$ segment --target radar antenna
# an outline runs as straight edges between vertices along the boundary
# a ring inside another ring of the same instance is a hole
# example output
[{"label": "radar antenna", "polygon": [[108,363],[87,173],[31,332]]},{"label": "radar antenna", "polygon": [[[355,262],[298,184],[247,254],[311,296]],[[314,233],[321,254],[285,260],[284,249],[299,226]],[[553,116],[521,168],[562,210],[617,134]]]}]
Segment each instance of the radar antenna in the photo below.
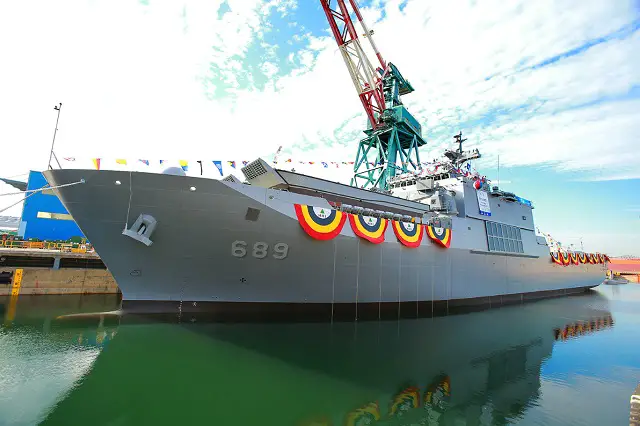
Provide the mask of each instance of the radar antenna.
[{"label": "radar antenna", "polygon": [[470,151],[463,151],[462,145],[467,139],[462,137],[462,133],[461,131],[456,135],[454,135],[454,139],[458,146],[457,150],[446,150],[444,154],[450,161],[454,167],[458,168],[466,162],[471,160],[480,158],[481,154],[477,148]]}]

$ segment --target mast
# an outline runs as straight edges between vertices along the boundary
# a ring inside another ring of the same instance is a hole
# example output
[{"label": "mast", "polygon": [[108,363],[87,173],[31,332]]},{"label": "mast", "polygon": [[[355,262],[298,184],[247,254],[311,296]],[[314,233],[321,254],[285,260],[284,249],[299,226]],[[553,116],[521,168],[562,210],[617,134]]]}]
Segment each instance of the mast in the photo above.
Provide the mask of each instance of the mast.
[{"label": "mast", "polygon": [[459,168],[461,165],[470,160],[476,159],[481,157],[479,150],[475,149],[471,151],[463,151],[462,144],[468,140],[462,137],[462,133],[461,131],[456,135],[454,135],[454,141],[458,144],[458,148],[454,150],[446,150],[444,154],[451,162],[455,168]]},{"label": "mast", "polygon": [[54,110],[58,111],[56,123],[50,152],[50,156],[48,164],[48,169],[52,169],[51,163],[52,157],[54,157],[57,163],[59,168],[62,168],[57,158],[54,153],[53,148],[54,150],[55,138],[56,136],[59,119],[62,106],[62,102],[58,104],[60,105],[54,106]]},{"label": "mast", "polygon": [[[336,0],[336,5],[331,7],[332,0],[320,0],[333,34],[364,109],[371,125],[374,129],[380,126],[378,118],[382,115],[385,105],[380,72],[386,69],[386,65],[373,40],[371,33],[364,24],[365,32],[364,36],[369,40],[376,54],[380,66],[376,69],[362,48],[358,34],[351,18],[349,9],[344,0]],[[349,0],[351,7],[361,24],[363,24],[362,16],[357,5],[354,0]]]}]

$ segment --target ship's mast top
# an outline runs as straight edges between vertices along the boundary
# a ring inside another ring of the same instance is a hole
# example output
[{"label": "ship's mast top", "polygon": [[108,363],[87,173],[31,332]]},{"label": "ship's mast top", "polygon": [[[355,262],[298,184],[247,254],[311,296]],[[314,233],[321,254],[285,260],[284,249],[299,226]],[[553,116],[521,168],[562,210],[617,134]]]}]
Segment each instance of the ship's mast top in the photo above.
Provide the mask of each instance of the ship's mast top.
[{"label": "ship's mast top", "polygon": [[467,139],[462,139],[462,132],[460,131],[458,135],[454,135],[454,139],[458,146],[457,150],[446,150],[444,154],[450,161],[454,167],[459,168],[461,165],[470,160],[476,159],[481,157],[479,150],[477,148],[471,151],[463,151],[462,145]]},{"label": "ship's mast top", "polygon": [[462,133],[460,130],[459,134],[455,135],[454,134],[454,138],[459,145],[458,151],[461,155],[463,152],[462,147],[462,143],[468,140],[466,138],[462,140]]}]

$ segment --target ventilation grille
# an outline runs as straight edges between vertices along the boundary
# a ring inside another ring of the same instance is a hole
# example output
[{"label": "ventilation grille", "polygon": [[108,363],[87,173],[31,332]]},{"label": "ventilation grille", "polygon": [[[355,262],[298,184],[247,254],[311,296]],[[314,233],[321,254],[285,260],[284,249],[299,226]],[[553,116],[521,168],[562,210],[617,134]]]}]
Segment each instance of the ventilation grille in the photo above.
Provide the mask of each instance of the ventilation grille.
[{"label": "ventilation grille", "polygon": [[222,179],[222,181],[234,183],[240,183],[242,182],[233,175],[228,175],[228,176]]},{"label": "ventilation grille", "polygon": [[263,166],[259,160],[256,160],[241,169],[247,180],[251,180],[256,178],[267,173],[267,170]]}]

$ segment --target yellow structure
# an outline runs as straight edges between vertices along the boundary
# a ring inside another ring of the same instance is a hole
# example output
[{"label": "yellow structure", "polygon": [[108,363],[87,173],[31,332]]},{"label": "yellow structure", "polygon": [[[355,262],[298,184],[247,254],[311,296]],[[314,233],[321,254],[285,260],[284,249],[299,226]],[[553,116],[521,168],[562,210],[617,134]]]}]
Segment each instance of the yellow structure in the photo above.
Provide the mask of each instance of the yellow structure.
[{"label": "yellow structure", "polygon": [[22,283],[23,275],[23,269],[16,269],[14,273],[13,281],[11,291],[11,296],[18,296],[20,292],[20,288]]}]

